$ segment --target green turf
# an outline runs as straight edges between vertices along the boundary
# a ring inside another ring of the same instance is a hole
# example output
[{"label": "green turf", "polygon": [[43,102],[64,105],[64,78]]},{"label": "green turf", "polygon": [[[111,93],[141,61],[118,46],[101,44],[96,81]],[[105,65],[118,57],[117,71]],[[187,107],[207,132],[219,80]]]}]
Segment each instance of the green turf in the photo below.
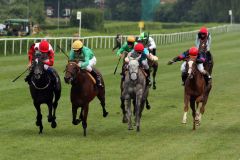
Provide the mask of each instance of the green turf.
[{"label": "green turf", "polygon": [[[159,71],[157,77],[157,90],[151,90],[149,98],[152,108],[151,110],[144,110],[141,122],[141,129],[140,133],[127,130],[127,125],[121,123],[121,113],[119,105],[119,90],[120,74],[112,75],[118,58],[111,53],[111,50],[94,50],[98,61],[97,66],[102,72],[105,80],[106,88],[106,106],[110,116],[103,118],[99,102],[96,98],[90,105],[88,121],[87,137],[83,137],[83,131],[81,125],[75,127],[71,123],[71,105],[69,99],[70,86],[63,83],[63,90],[57,111],[57,121],[58,125],[56,129],[52,129],[50,125],[47,121],[47,109],[46,105],[42,105],[43,122],[44,128],[42,136],[38,134],[38,129],[35,125],[36,112],[33,106],[27,84],[23,80],[24,76],[14,83],[11,82],[16,76],[23,72],[27,64],[27,55],[17,56],[0,57],[0,160],[38,160],[47,159],[51,160],[68,159],[100,159],[104,160],[111,159],[132,159],[145,160],[166,159],[195,160],[218,159],[222,160],[229,159],[234,159],[236,160],[240,158],[240,115],[239,117],[240,104],[239,95],[240,81],[239,67],[240,33],[230,33],[221,35],[214,36],[211,49],[214,56],[215,64],[213,71],[213,87],[201,125],[196,131],[192,131],[192,122],[191,113],[188,114],[188,123],[182,126],[181,121],[183,113],[183,89],[181,85],[180,74],[180,63],[169,66],[165,65],[170,59],[193,45],[192,41],[176,44],[162,46],[158,46],[159,64]],[[63,54],[57,53],[55,59],[55,67],[59,72],[63,81],[63,71],[67,62]],[[117,74],[120,70],[120,65],[117,72]]]}]

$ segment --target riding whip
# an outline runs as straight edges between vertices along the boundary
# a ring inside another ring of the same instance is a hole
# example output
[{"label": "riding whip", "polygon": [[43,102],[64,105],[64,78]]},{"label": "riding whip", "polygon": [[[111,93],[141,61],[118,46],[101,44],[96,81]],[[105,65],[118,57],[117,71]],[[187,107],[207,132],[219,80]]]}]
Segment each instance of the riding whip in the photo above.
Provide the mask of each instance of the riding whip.
[{"label": "riding whip", "polygon": [[120,61],[121,59],[121,57],[119,57],[118,62],[116,66],[114,72],[114,76],[116,72]]},{"label": "riding whip", "polygon": [[61,46],[57,45],[57,49],[58,47],[64,55],[69,59],[69,56],[65,53],[63,49],[59,47]]},{"label": "riding whip", "polygon": [[18,79],[27,71],[28,71],[28,67],[25,71],[18,76],[13,80],[11,81],[14,82]]}]

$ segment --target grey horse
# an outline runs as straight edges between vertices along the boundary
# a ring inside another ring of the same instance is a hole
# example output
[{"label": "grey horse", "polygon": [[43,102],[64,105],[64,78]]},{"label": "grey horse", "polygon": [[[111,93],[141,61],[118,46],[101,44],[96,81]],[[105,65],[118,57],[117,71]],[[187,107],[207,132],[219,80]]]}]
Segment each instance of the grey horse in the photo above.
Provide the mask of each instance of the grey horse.
[{"label": "grey horse", "polygon": [[131,58],[128,65],[128,72],[126,73],[125,80],[123,83],[123,91],[121,97],[124,101],[126,112],[125,116],[127,117],[128,123],[128,129],[131,130],[133,129],[132,124],[131,118],[132,114],[131,105],[131,100],[133,100],[134,104],[134,109],[135,121],[138,133],[140,130],[140,121],[145,102],[148,95],[148,92],[149,88],[146,84],[146,80],[145,73],[139,68],[139,64],[138,59],[133,59]]}]

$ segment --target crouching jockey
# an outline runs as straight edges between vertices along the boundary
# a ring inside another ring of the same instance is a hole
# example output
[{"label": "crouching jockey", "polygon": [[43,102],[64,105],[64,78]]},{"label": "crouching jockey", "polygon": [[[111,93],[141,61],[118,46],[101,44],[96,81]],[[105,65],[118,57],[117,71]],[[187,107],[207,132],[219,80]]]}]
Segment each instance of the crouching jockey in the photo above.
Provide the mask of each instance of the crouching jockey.
[{"label": "crouching jockey", "polygon": [[[197,56],[196,63],[197,61],[197,67],[199,71],[203,74],[205,78],[207,83],[209,83],[209,81],[211,78],[210,74],[205,70],[203,64],[206,60],[205,54],[203,53],[199,53],[198,49],[197,47],[193,47],[188,50],[184,52],[178,56],[174,58],[170,61],[169,60],[168,65],[170,65],[174,63],[175,62],[185,60],[190,57],[189,56],[189,55],[196,56]],[[186,80],[188,75],[186,69],[186,61],[181,65],[182,77],[182,83],[183,81],[182,85],[185,85],[185,80]]]},{"label": "crouching jockey", "polygon": [[49,41],[43,40],[44,41],[34,43],[30,48],[28,52],[28,56],[29,60],[28,67],[30,71],[29,75],[26,76],[25,81],[29,83],[29,85],[31,81],[31,77],[33,73],[32,68],[31,69],[33,61],[37,58],[35,57],[40,54],[44,64],[44,68],[49,74],[52,81],[55,82],[55,89],[60,90],[61,88],[59,81],[60,81],[59,77],[57,73],[53,67],[52,69],[52,67],[54,63],[54,52],[52,46],[47,42]]},{"label": "crouching jockey", "polygon": [[155,56],[150,53],[149,52],[147,48],[144,48],[144,45],[141,43],[139,43],[134,46],[134,50],[132,50],[132,51],[127,54],[129,55],[125,58],[125,62],[127,62],[128,64],[130,57],[131,57],[135,59],[138,59],[139,63],[145,71],[147,74],[147,78],[146,76],[147,81],[147,85],[151,86],[150,72],[148,63],[147,59],[152,59],[150,60],[157,61],[158,59],[159,58]]},{"label": "crouching jockey", "polygon": [[101,75],[97,72],[93,66],[96,65],[96,61],[97,61],[95,56],[94,55],[93,51],[87,47],[83,46],[83,44],[80,40],[76,40],[72,45],[72,50],[70,51],[70,55],[69,60],[72,61],[77,61],[80,68],[85,70],[89,71],[91,75],[95,78],[96,82],[96,85],[99,87],[104,87],[101,81]]}]

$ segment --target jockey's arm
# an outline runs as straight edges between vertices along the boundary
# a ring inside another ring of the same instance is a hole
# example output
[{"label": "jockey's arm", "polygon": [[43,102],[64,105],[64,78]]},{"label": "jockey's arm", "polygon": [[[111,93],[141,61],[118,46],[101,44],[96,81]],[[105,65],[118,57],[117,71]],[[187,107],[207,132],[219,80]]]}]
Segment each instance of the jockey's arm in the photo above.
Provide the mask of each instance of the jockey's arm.
[{"label": "jockey's arm", "polygon": [[117,53],[117,56],[121,56],[122,55],[124,51],[126,51],[125,47],[126,49],[126,43],[117,51],[116,55]]},{"label": "jockey's arm", "polygon": [[69,61],[73,61],[75,58],[75,54],[73,50],[72,49],[69,53]]},{"label": "jockey's arm", "polygon": [[35,53],[35,49],[34,48],[35,44],[33,44],[30,48],[28,52],[28,61],[29,59],[28,67],[30,67],[32,63],[33,55]]},{"label": "jockey's arm", "polygon": [[48,59],[44,61],[44,65],[45,64],[49,66],[53,66],[54,62],[54,51],[52,50],[51,49],[48,53]]},{"label": "jockey's arm", "polygon": [[148,49],[152,51],[155,47],[156,49],[156,45],[155,42],[152,37],[149,37],[149,41],[150,45],[148,48],[150,48]]}]

